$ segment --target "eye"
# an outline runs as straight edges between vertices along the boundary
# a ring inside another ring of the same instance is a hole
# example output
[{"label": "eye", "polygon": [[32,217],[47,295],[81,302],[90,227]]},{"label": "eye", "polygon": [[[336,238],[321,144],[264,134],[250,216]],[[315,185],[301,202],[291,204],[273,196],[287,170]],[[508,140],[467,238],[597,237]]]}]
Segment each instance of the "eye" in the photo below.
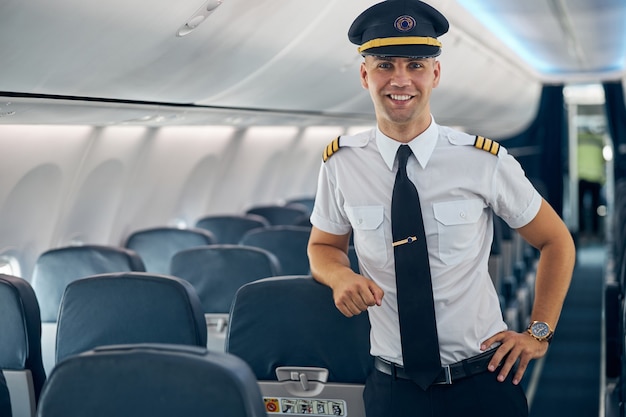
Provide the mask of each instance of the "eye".
[{"label": "eye", "polygon": [[389,69],[391,68],[391,64],[389,62],[383,61],[379,63],[377,67],[381,69]]},{"label": "eye", "polygon": [[412,69],[420,69],[424,67],[424,64],[421,62],[417,62],[416,60],[415,62],[411,62],[409,66]]}]

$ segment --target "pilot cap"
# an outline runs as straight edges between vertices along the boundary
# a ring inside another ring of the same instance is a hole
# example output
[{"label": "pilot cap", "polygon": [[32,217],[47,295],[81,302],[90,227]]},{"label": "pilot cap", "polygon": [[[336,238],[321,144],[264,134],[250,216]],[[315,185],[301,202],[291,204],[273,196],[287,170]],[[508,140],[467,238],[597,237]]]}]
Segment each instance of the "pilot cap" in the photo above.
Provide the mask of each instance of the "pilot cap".
[{"label": "pilot cap", "polygon": [[431,6],[419,0],[387,0],[370,7],[360,14],[352,24],[348,32],[349,41],[359,46],[359,54],[366,55],[408,57],[437,57],[441,52],[441,43],[436,38],[447,32],[449,28],[449,24],[447,20],[441,13]]}]

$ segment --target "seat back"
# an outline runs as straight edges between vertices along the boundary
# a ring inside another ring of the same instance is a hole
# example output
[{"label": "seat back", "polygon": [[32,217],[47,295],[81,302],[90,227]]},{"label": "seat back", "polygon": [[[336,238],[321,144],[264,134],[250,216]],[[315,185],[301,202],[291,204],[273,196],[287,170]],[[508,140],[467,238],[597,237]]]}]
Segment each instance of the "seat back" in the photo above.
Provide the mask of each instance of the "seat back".
[{"label": "seat back", "polygon": [[283,276],[259,280],[245,285],[239,289],[233,302],[226,344],[226,352],[236,355],[248,363],[259,381],[268,411],[298,412],[302,414],[333,414],[332,409],[338,410],[336,415],[364,416],[362,393],[365,381],[371,370],[373,361],[369,353],[369,334],[370,326],[367,312],[351,318],[344,317],[335,307],[331,290],[308,276]]},{"label": "seat back", "polygon": [[61,299],[67,285],[76,279],[97,274],[132,271],[145,271],[145,267],[139,255],[128,249],[110,246],[96,245],[83,245],[58,248],[49,250],[40,255],[36,262],[32,277],[32,284],[40,305],[42,326],[42,353],[45,370],[48,374],[54,365],[57,318]]},{"label": "seat back", "polygon": [[140,256],[144,263],[146,272],[161,274],[169,274],[170,261],[173,255],[181,250],[199,246],[208,245],[216,243],[216,239],[211,232],[204,229],[195,228],[191,229],[182,229],[174,227],[155,227],[135,231],[129,235],[124,245],[125,247],[134,251]]},{"label": "seat back", "polygon": [[356,252],[356,248],[355,247],[351,245],[348,249],[348,256],[350,263],[351,269],[356,273],[360,273],[360,270],[358,256]]},{"label": "seat back", "polygon": [[204,348],[177,345],[141,344],[103,347],[68,358],[55,367],[43,391],[38,413],[38,417],[112,417],[135,417],[139,416],[162,417],[180,416],[191,417],[266,417],[260,392],[250,368],[240,359],[224,353],[209,352]]},{"label": "seat back", "polygon": [[286,206],[290,206],[303,207],[306,211],[307,215],[310,215],[313,211],[314,206],[315,202],[315,195],[310,197],[297,197],[291,198],[286,201]]},{"label": "seat back", "polygon": [[102,345],[141,343],[161,343],[206,346],[206,328],[201,305],[197,295],[191,284],[176,277],[146,273],[135,273],[130,272],[97,275],[74,281],[68,285],[64,294],[59,314],[57,334],[56,357],[57,363],[67,357]]},{"label": "seat back", "polygon": [[184,250],[176,254],[172,259],[170,273],[188,281],[193,285],[198,294],[204,310],[207,327],[207,345],[210,349],[223,351],[230,307],[236,291],[244,284],[258,279],[280,275],[280,265],[278,259],[272,254],[264,249],[237,245],[213,245]]},{"label": "seat back", "polygon": [[235,214],[231,215],[211,215],[200,218],[196,223],[195,227],[210,231],[215,236],[217,244],[237,244],[245,233],[256,228],[269,226],[270,224],[264,217],[251,214],[248,215],[244,214],[239,215]]},{"label": "seat back", "polygon": [[241,245],[259,247],[273,253],[278,259],[281,266],[282,274],[287,275],[308,275],[310,270],[307,249],[311,228],[300,226],[270,226],[265,228],[252,230],[246,233],[239,242]]},{"label": "seat back", "polygon": [[39,256],[35,265],[32,278],[32,284],[39,301],[41,310],[42,322],[56,322],[61,299],[66,286],[71,282],[77,279],[92,275],[115,272],[140,271],[145,271],[145,266],[139,255],[132,251],[123,248],[98,245],[85,245],[81,246],[72,246],[48,250]]},{"label": "seat back", "polygon": [[279,205],[270,205],[256,206],[252,207],[246,211],[246,214],[254,214],[266,218],[271,225],[294,225],[300,222],[304,218],[308,217],[307,208],[303,206],[293,204],[289,206]]},{"label": "seat back", "polygon": [[[6,379],[5,383],[8,388],[14,417],[30,417],[34,415],[39,395],[46,378],[42,360],[41,345],[41,327],[39,307],[35,294],[30,284],[22,278],[0,274],[0,369]],[[0,403],[8,404],[5,390],[4,399],[0,399]],[[2,398],[4,393],[0,392]]]}]

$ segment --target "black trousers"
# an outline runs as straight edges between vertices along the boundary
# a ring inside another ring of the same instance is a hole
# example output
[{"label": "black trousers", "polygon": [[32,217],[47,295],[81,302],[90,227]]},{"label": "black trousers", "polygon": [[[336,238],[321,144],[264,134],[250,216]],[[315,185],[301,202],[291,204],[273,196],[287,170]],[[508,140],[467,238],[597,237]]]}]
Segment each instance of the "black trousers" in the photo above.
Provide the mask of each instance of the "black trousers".
[{"label": "black trousers", "polygon": [[496,381],[497,373],[486,372],[457,381],[450,385],[434,385],[425,391],[411,381],[406,379],[395,378],[379,371],[373,370],[366,382],[364,393],[365,408],[367,417],[466,417],[470,416],[491,417],[528,417],[528,407],[525,394],[521,386],[511,384],[512,372],[505,382]]}]

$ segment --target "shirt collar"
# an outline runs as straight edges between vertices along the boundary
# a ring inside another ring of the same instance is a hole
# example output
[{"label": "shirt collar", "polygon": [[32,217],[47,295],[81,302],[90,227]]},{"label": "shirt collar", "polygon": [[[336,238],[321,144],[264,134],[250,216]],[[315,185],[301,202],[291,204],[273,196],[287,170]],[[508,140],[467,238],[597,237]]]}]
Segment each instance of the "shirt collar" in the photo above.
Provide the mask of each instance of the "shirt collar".
[{"label": "shirt collar", "polygon": [[[420,165],[425,168],[437,143],[439,129],[433,117],[431,115],[431,122],[428,128],[422,133],[408,143],[412,151]],[[401,143],[386,136],[376,127],[376,142],[380,153],[383,159],[390,170],[393,170],[393,166],[397,151]]]}]

